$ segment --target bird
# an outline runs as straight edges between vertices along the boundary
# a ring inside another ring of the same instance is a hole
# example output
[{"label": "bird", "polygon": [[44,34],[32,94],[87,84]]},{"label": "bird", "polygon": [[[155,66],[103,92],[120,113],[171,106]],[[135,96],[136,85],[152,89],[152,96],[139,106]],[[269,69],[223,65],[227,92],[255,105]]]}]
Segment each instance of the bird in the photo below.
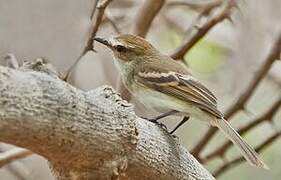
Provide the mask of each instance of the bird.
[{"label": "bird", "polygon": [[106,46],[113,52],[114,62],[121,76],[122,81],[131,94],[143,104],[146,108],[154,110],[162,114],[153,120],[155,122],[161,118],[172,115],[180,115],[186,117],[177,125],[176,129],[189,119],[189,117],[203,121],[219,128],[233,143],[241,152],[244,157],[251,165],[267,169],[269,168],[261,159],[258,154],[231,126],[224,118],[223,113],[218,109],[216,96],[206,87],[195,78],[187,67],[175,61],[170,57],[163,54],[150,43],[143,38],[132,34],[121,34],[119,35],[110,37],[109,39],[95,37],[94,40]]}]

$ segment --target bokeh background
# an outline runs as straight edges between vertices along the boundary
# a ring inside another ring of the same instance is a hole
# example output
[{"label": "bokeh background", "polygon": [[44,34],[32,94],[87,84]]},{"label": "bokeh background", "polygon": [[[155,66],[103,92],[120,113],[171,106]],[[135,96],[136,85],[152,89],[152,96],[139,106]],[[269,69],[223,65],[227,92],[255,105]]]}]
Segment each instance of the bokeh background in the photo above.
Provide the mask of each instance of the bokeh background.
[{"label": "bokeh background", "polygon": [[[232,21],[225,20],[217,25],[185,55],[184,61],[198,79],[215,93],[219,100],[220,109],[225,110],[236,100],[251,81],[262,64],[271,47],[272,43],[281,29],[281,1],[273,0],[243,0],[238,2],[239,8],[232,11],[231,16]],[[66,72],[80,55],[87,41],[92,26],[90,17],[93,6],[95,0],[48,0],[30,0],[26,1],[18,0],[0,0],[0,56],[2,60],[9,53],[13,53],[21,61],[34,59],[38,57],[45,57],[62,73]],[[166,0],[166,4],[156,16],[148,32],[147,39],[165,54],[170,54],[182,41],[186,35],[186,30],[199,13],[184,6],[177,6],[171,7],[167,5],[170,1]],[[118,73],[114,66],[110,51],[96,44],[95,48],[97,53],[89,52],[83,57],[71,74],[70,80],[73,85],[86,91],[107,84],[116,86],[118,79]],[[235,127],[240,127],[248,123],[263,112],[281,96],[281,61],[275,61],[269,73],[261,82],[250,101],[246,106],[247,112],[243,111],[237,113],[231,123]],[[244,162],[225,172],[216,178],[223,180],[236,179],[276,180],[281,178],[281,150],[280,139],[278,139],[260,154],[269,167],[269,171],[253,168]],[[30,180],[49,180],[53,179],[48,168],[47,160],[37,155],[33,155],[12,163],[0,169],[0,179],[11,180],[25,179]],[[139,9],[144,1],[120,0],[114,0],[106,10],[106,14],[115,24],[122,33],[130,33]],[[177,135],[180,141],[190,151],[208,129],[208,125],[197,122],[190,121],[178,130]],[[274,125],[265,122],[244,136],[251,145],[256,146],[281,127],[280,119],[281,113],[274,115]],[[107,37],[117,34],[109,20],[104,19],[96,36]],[[213,150],[225,141],[224,136],[219,132],[203,152],[204,155]],[[225,160],[215,159],[203,165],[211,172],[219,167]],[[136,105],[136,112],[140,115],[153,116],[155,112],[148,112],[140,105]],[[227,154],[227,160],[240,154],[233,148]],[[173,127],[175,118],[170,118],[163,121],[169,127]],[[11,145],[1,144],[0,148],[2,152],[10,149]]]}]

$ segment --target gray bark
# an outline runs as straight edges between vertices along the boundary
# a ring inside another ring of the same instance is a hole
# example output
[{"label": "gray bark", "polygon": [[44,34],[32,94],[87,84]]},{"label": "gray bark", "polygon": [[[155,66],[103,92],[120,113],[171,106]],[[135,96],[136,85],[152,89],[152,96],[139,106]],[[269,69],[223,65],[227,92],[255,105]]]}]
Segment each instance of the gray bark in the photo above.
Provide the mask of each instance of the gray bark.
[{"label": "gray bark", "polygon": [[176,179],[214,179],[210,173],[199,164],[192,155],[164,130],[156,125],[136,116],[133,110],[133,106],[122,100],[111,87],[104,86],[88,92],[80,90],[61,80],[53,70],[47,70],[51,67],[46,65],[42,62],[15,70],[7,67],[0,66],[0,141],[26,148],[48,159],[51,168],[56,179],[132,179],[136,180],[151,179],[167,180]]}]

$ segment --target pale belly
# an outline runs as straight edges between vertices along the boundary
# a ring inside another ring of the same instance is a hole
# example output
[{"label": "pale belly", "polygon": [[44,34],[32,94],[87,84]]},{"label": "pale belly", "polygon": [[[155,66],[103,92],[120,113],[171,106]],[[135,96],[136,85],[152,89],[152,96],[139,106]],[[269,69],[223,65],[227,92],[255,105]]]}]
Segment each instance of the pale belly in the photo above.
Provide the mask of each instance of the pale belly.
[{"label": "pale belly", "polygon": [[135,88],[137,87],[133,87],[133,89],[130,89],[134,92],[133,94],[141,103],[145,105],[146,108],[152,109],[160,113],[164,113],[169,111],[174,110],[181,112],[182,115],[191,116],[189,117],[193,118],[205,121],[210,121],[213,117],[208,114],[197,107],[181,100],[179,100],[173,97],[168,96],[160,92],[156,92],[153,90],[141,87]]}]

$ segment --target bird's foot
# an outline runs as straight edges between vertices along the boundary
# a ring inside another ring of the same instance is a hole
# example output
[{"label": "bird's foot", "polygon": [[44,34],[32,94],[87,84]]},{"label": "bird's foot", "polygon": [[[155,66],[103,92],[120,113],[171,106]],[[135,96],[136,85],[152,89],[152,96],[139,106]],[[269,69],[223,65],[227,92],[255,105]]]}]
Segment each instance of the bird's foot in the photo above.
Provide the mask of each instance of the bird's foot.
[{"label": "bird's foot", "polygon": [[156,124],[162,128],[166,130],[168,130],[167,126],[164,124],[160,122],[158,122],[158,121],[154,119],[151,119],[148,121],[152,122]]},{"label": "bird's foot", "polygon": [[179,141],[179,137],[177,135],[168,133],[176,140]]}]

